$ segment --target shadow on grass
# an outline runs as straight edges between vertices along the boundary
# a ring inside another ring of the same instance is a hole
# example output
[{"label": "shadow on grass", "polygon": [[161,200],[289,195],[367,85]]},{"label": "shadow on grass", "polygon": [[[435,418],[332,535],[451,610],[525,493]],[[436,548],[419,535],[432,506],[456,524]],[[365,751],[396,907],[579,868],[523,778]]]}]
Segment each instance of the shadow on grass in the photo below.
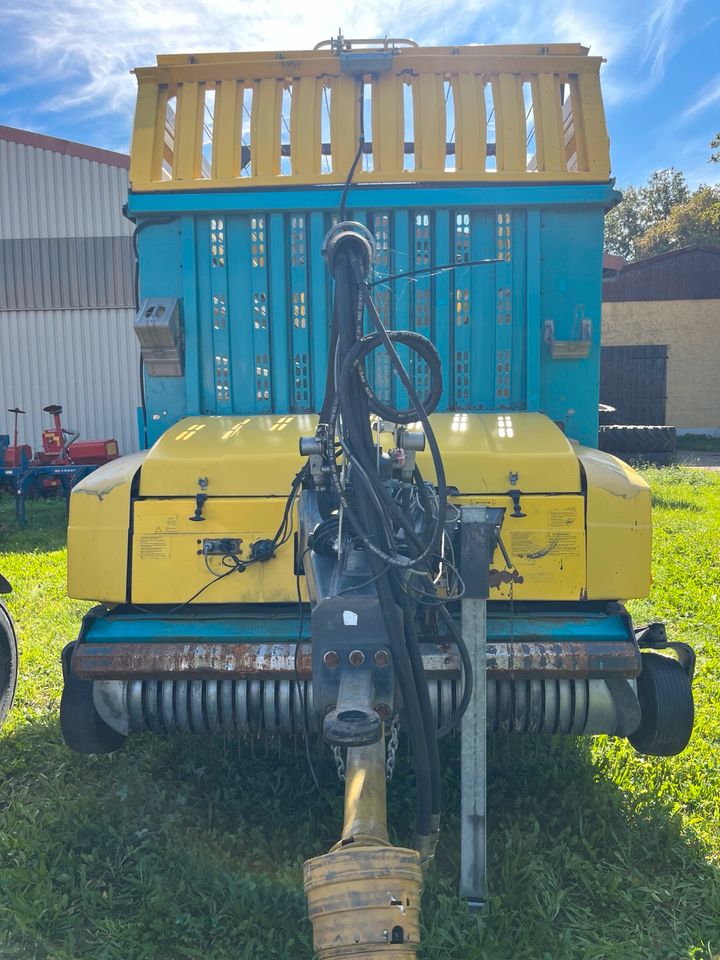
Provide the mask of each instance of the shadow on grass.
[{"label": "shadow on grass", "polygon": [[[302,886],[302,860],[326,851],[337,838],[341,826],[342,794],[328,751],[315,760],[324,795],[315,794],[301,744],[267,747],[222,739],[137,737],[113,757],[82,757],[65,750],[56,722],[38,720],[0,738],[0,955],[36,957],[176,960],[244,958],[310,958],[313,951]],[[456,741],[443,745],[444,830],[437,860],[425,879],[421,958],[633,958],[711,957],[708,942],[720,939],[720,878],[700,844],[685,833],[670,801],[612,783],[584,744],[517,738],[491,742],[488,804],[490,904],[479,918],[470,915],[456,895],[459,853],[459,748]],[[404,741],[390,789],[390,824],[394,843],[408,844],[412,831],[415,786]]]},{"label": "shadow on grass", "polygon": [[695,502],[681,498],[677,498],[665,497],[661,494],[654,493],[652,497],[652,504],[654,508],[662,508],[672,510],[685,510],[698,513],[703,511],[703,507]]},{"label": "shadow on grass", "polygon": [[27,523],[19,524],[15,518],[15,505],[14,496],[3,490],[0,494],[0,551],[21,553],[54,551],[65,548],[67,536],[67,517],[64,499],[35,499],[27,501],[26,506]]},{"label": "shadow on grass", "polygon": [[[220,739],[139,737],[113,757],[85,757],[70,753],[62,744],[56,722],[36,721],[0,738],[0,889],[0,943],[15,956],[66,958],[156,958],[226,960],[228,956],[310,959],[312,950],[302,885],[302,860],[325,852],[337,838],[342,816],[342,791],[327,752],[315,761],[324,795],[315,794],[300,743],[296,750]],[[700,844],[685,833],[668,800],[639,798],[606,778],[584,744],[523,738],[492,740],[489,772],[489,905],[478,919],[457,898],[459,850],[459,754],[457,741],[443,744],[445,824],[437,861],[428,873],[423,903],[423,943],[420,958],[648,958],[711,957],[709,945],[720,937],[720,878]],[[414,788],[406,744],[402,743],[390,796],[389,814],[394,843],[408,844],[412,832]]]}]

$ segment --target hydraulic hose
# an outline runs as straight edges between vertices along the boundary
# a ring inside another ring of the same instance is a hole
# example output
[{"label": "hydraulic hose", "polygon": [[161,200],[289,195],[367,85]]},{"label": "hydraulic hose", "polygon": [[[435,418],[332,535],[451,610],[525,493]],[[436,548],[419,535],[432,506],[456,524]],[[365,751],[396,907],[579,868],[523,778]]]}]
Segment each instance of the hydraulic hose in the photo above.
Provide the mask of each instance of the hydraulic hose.
[{"label": "hydraulic hose", "polygon": [[[447,489],[440,452],[428,417],[443,394],[440,359],[430,340],[410,331],[386,331],[373,304],[366,276],[369,265],[367,243],[360,237],[346,231],[328,258],[335,282],[331,353],[321,420],[327,425],[329,437],[338,438],[350,472],[342,480],[335,467],[329,471],[330,481],[350,533],[367,547],[370,570],[387,628],[396,668],[404,721],[412,746],[416,783],[416,831],[418,846],[426,854],[440,819],[440,765],[436,732],[416,627],[417,603],[427,602],[406,583],[407,570],[429,575],[445,528]],[[425,520],[416,532],[410,520],[410,493],[405,490],[400,504],[378,473],[377,447],[370,426],[371,413],[400,425],[419,420],[424,428],[436,470],[437,506],[433,511],[419,469],[413,473]],[[410,401],[404,411],[377,397],[365,372],[365,360],[378,348],[384,347]],[[430,370],[430,386],[421,400],[394,347],[398,343],[415,352]],[[371,317],[376,331],[364,336],[363,317],[366,310]],[[471,672],[465,671],[466,694],[472,682]]]},{"label": "hydraulic hose", "polygon": [[[416,673],[406,643],[406,620],[401,593],[389,576],[382,555],[389,556],[394,552],[391,526],[387,520],[387,498],[375,464],[375,447],[370,427],[369,395],[359,376],[356,361],[346,359],[358,350],[358,327],[360,300],[351,260],[352,250],[349,244],[333,258],[332,267],[335,281],[334,326],[332,337],[337,355],[330,359],[336,372],[334,379],[334,396],[323,404],[323,409],[331,411],[332,436],[337,432],[357,466],[357,480],[351,494],[344,490],[337,477],[330,471],[346,518],[353,532],[378,550],[381,556],[369,551],[370,573],[375,577],[378,600],[386,623],[400,689],[408,734],[412,745],[416,782],[416,833],[423,847],[430,842],[439,778],[434,775],[435,762],[430,755],[436,744],[428,737]],[[424,696],[429,700],[426,685],[423,680]]]}]

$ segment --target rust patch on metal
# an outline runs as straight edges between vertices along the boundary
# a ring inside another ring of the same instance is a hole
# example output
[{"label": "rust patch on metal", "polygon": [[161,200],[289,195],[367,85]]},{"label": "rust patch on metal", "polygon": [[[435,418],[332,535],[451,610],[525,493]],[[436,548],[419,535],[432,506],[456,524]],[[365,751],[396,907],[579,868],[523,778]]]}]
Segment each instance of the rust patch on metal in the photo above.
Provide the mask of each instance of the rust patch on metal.
[{"label": "rust patch on metal", "polygon": [[518,573],[514,567],[512,570],[504,570],[490,569],[489,574],[489,584],[491,588],[498,588],[505,583],[516,583],[520,584],[524,582],[524,577]]},{"label": "rust patch on metal", "polygon": [[309,643],[227,643],[82,643],[75,648],[72,660],[72,669],[78,676],[90,679],[218,679],[234,677],[248,677],[285,676],[309,679],[312,673],[311,647]]},{"label": "rust patch on metal", "polygon": [[588,679],[612,676],[638,676],[641,667],[640,654],[636,644],[631,641],[599,641],[529,642],[520,641],[507,643],[488,643],[487,648],[488,671],[510,678],[523,677],[539,677]]},{"label": "rust patch on metal", "polygon": [[[153,679],[209,679],[287,677],[309,680],[312,676],[312,649],[310,643],[268,643],[81,643],[74,650],[71,669],[80,677],[93,680],[107,679],[130,680]],[[634,641],[567,641],[559,642],[527,640],[487,644],[487,669],[496,679],[534,677],[590,679],[614,676],[635,677],[641,672],[640,652]],[[461,676],[461,658],[455,644],[424,642],[421,646],[424,669],[428,676],[449,678]]]}]

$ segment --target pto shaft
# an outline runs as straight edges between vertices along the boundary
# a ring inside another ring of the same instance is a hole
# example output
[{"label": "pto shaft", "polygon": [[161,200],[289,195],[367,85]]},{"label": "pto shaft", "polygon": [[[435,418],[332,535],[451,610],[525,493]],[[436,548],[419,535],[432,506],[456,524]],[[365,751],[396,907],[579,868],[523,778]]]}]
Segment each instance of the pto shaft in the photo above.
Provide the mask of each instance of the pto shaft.
[{"label": "pto shaft", "polygon": [[314,946],[320,960],[378,960],[391,956],[403,960],[415,960],[419,939],[419,912],[422,882],[422,874],[419,851],[389,846],[386,822],[385,752],[383,737],[379,742],[366,746],[349,748],[347,755],[344,827],[341,839],[329,853],[305,862],[304,881],[313,933]]}]

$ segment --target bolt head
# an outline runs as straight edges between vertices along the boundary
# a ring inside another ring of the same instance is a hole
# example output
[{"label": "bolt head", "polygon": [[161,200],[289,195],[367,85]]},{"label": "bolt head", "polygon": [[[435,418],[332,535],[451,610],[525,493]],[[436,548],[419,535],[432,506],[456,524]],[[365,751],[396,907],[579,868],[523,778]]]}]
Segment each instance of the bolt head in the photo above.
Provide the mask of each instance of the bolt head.
[{"label": "bolt head", "polygon": [[323,657],[323,661],[326,667],[333,669],[337,667],[339,663],[340,659],[339,654],[335,651],[327,651]]},{"label": "bolt head", "polygon": [[360,650],[352,650],[349,655],[349,661],[352,666],[357,667],[361,666],[365,660],[365,654]]},{"label": "bolt head", "polygon": [[392,713],[391,709],[389,705],[384,703],[380,703],[375,706],[375,711],[382,721],[386,722],[391,719]]},{"label": "bolt head", "polygon": [[390,659],[390,655],[388,650],[382,648],[375,651],[374,656],[374,663],[379,667],[384,667],[389,663]]}]

